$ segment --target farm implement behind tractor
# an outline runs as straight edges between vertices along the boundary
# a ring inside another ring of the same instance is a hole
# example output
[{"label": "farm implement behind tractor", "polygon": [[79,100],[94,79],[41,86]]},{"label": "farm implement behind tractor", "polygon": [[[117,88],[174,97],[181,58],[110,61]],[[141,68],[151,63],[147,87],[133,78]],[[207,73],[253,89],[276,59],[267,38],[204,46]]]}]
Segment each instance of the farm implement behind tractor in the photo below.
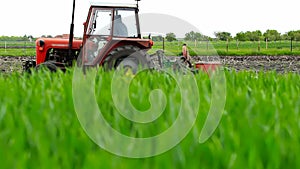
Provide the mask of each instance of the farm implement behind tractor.
[{"label": "farm implement behind tractor", "polygon": [[184,60],[181,59],[174,61],[165,58],[163,51],[157,51],[158,62],[155,62],[153,58],[146,52],[153,47],[153,41],[149,38],[144,40],[141,36],[141,30],[140,30],[138,0],[136,4],[104,4],[95,3],[91,4],[84,27],[83,38],[82,40],[74,40],[73,37],[75,2],[75,0],[73,2],[73,7],[72,20],[69,39],[59,38],[41,38],[36,41],[36,60],[29,60],[24,63],[23,67],[26,71],[33,67],[38,68],[45,67],[53,71],[59,69],[63,70],[74,65],[74,61],[77,61],[77,64],[86,67],[93,67],[102,66],[108,70],[123,68],[126,69],[131,69],[134,74],[139,66],[152,69],[160,69],[168,67],[166,63],[173,65],[172,67],[178,69],[187,69],[196,72],[200,69],[215,69],[217,65],[208,63],[202,64],[198,64],[196,63],[194,68],[188,68]]}]

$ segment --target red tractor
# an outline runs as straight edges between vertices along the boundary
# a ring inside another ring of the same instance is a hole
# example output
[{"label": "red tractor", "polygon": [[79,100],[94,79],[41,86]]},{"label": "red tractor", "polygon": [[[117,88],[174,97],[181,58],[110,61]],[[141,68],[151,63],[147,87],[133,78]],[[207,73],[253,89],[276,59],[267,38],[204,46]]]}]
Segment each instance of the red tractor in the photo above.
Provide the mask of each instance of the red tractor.
[{"label": "red tractor", "polygon": [[150,56],[145,52],[153,46],[153,41],[150,39],[142,39],[141,36],[138,14],[139,11],[138,4],[131,5],[95,4],[91,4],[86,21],[84,24],[83,40],[73,40],[73,30],[74,10],[75,4],[74,2],[73,10],[72,21],[69,39],[57,38],[41,38],[36,41],[36,61],[26,61],[24,68],[27,69],[34,66],[37,68],[45,66],[51,70],[54,71],[59,68],[63,70],[68,66],[72,66],[77,59],[83,66],[103,66],[108,69],[114,69],[121,66],[126,68],[129,67],[135,72],[139,65],[147,67],[151,66]]},{"label": "red tractor", "polygon": [[83,40],[74,40],[73,36],[74,20],[75,0],[73,0],[73,9],[72,20],[69,39],[65,38],[41,38],[36,41],[36,61],[26,61],[23,67],[26,70],[30,70],[31,66],[36,68],[45,67],[55,72],[58,69],[64,70],[68,67],[73,66],[75,61],[77,60],[77,64],[86,67],[104,66],[105,69],[116,69],[120,68],[131,69],[134,74],[139,67],[162,69],[166,62],[174,65],[173,68],[189,70],[195,72],[199,69],[207,71],[209,69],[215,69],[219,64],[206,63],[196,64],[196,67],[188,69],[184,61],[178,60],[176,62],[172,62],[166,58],[161,50],[156,52],[158,63],[150,59],[150,57],[146,52],[153,46],[153,42],[150,38],[146,39],[142,39],[141,35],[138,12],[139,12],[138,5],[138,0],[136,0],[137,4],[132,5],[98,4],[97,3],[91,4],[86,21],[84,24]]}]

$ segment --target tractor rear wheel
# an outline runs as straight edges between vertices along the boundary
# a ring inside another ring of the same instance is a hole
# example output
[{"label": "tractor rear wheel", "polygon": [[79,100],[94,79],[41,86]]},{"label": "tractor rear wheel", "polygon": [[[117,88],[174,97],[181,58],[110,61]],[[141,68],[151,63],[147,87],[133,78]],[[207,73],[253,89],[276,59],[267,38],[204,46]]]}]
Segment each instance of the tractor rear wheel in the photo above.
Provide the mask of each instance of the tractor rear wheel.
[{"label": "tractor rear wheel", "polygon": [[115,69],[119,70],[122,69],[126,71],[130,69],[134,74],[137,73],[138,69],[140,67],[144,69],[150,68],[152,67],[152,63],[150,57],[146,52],[135,46],[129,45],[125,46],[122,46],[115,49],[111,51],[107,58],[107,62],[106,63],[105,68],[109,70]]}]

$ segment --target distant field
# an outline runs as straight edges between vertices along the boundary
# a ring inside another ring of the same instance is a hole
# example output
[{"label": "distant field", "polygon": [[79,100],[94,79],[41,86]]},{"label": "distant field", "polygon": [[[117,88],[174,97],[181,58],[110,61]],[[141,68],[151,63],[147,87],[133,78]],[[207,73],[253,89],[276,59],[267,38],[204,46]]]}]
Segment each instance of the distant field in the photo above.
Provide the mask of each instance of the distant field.
[{"label": "distant field", "polygon": [[[248,42],[243,42],[229,41],[227,50],[227,43],[223,41],[214,41],[207,43],[205,40],[200,42],[186,42],[189,48],[190,54],[192,56],[205,56],[209,55],[209,56],[218,54],[220,56],[272,56],[295,55],[300,55],[300,42],[297,41],[293,42],[293,51],[291,51],[291,45],[290,41],[286,41],[268,42],[268,45],[266,49],[266,42],[262,41],[260,43],[247,41]],[[35,56],[35,42],[26,42],[20,41],[16,42],[12,41],[5,42],[0,40],[0,56]],[[181,41],[179,42],[165,42],[165,51],[166,55],[171,56],[176,56],[180,55],[183,42]],[[159,49],[163,49],[163,42],[155,42],[153,48],[148,53],[153,53]]]},{"label": "distant field", "polygon": [[35,41],[30,41],[32,42],[28,41],[0,41],[0,48],[4,48],[5,46],[10,47],[35,47]]},{"label": "distant field", "polygon": [[[9,76],[0,75],[0,150],[1,168],[27,168],[36,169],[43,168],[47,169],[60,168],[71,169],[82,168],[111,168],[172,169],[211,169],[230,168],[235,169],[248,168],[265,169],[296,168],[300,167],[299,145],[300,135],[299,131],[300,111],[300,75],[291,73],[279,74],[272,72],[243,72],[225,71],[226,78],[227,94],[226,105],[220,125],[210,139],[202,145],[198,143],[199,132],[210,107],[211,96],[210,81],[207,75],[200,73],[195,76],[198,85],[200,97],[200,107],[197,121],[195,126],[188,135],[178,146],[163,154],[155,157],[143,159],[129,159],[116,156],[100,148],[91,141],[80,125],[75,112],[72,97],[72,69],[71,72],[61,73],[38,72],[28,76],[15,73]],[[140,133],[144,136],[152,136],[168,128],[172,123],[172,117],[176,116],[181,99],[187,104],[192,103],[186,98],[181,98],[175,81],[167,75],[161,73],[143,74],[137,77],[130,87],[130,95],[132,103],[138,108],[144,109],[150,106],[147,99],[149,92],[157,87],[163,90],[166,95],[168,103],[164,114],[158,119],[157,123],[145,124],[136,124],[127,120],[119,114],[112,102],[110,81],[113,73],[105,73],[100,71],[96,79],[95,95],[105,117],[116,130],[128,135]],[[118,91],[120,95],[128,91]]]},{"label": "distant field", "polygon": [[0,41],[0,56],[35,56],[35,42],[23,41]]},{"label": "distant field", "polygon": [[[181,52],[181,48],[183,43],[187,43],[190,50],[190,56],[201,55],[214,55],[217,53],[221,56],[255,56],[259,55],[263,56],[265,55],[269,56],[292,55],[300,55],[300,42],[293,42],[293,51],[291,51],[290,47],[291,45],[289,41],[268,42],[268,47],[266,50],[266,43],[262,41],[259,48],[259,42],[249,42],[251,41],[243,42],[238,42],[232,41],[228,43],[228,51],[227,48],[227,43],[222,41],[214,41],[207,43],[206,41],[196,42],[180,42],[165,42],[166,55],[179,55]],[[158,49],[163,49],[163,42],[155,42],[153,49],[149,52],[152,53]]]}]

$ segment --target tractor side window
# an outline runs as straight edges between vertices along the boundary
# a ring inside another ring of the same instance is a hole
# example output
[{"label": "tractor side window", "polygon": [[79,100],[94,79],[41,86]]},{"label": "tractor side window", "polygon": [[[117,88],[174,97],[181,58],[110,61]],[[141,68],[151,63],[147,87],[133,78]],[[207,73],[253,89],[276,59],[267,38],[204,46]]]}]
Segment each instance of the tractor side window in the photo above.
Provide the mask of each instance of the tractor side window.
[{"label": "tractor side window", "polygon": [[138,37],[137,25],[135,15],[135,11],[133,10],[123,9],[119,9],[115,11],[114,23],[112,24],[114,25],[113,30],[113,34],[114,36],[125,37]]},{"label": "tractor side window", "polygon": [[94,17],[91,17],[91,24],[89,29],[88,30],[88,34],[93,35],[110,35],[111,29],[111,23],[112,11],[110,10],[104,10],[98,9],[94,11]]}]

